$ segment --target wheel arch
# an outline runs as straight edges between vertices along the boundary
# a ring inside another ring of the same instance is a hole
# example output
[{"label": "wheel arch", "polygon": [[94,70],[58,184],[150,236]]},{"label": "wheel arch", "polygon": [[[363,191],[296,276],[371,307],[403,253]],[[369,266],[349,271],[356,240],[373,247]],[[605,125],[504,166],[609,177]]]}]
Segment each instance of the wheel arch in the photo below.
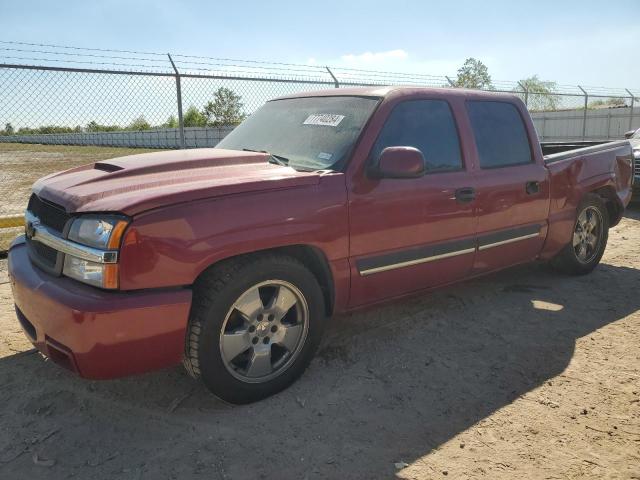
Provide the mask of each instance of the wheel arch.
[{"label": "wheel arch", "polygon": [[222,264],[251,256],[257,256],[269,254],[278,254],[288,256],[294,258],[299,261],[311,271],[320,286],[323,295],[326,314],[329,316],[333,314],[335,303],[335,284],[332,271],[325,253],[320,248],[307,244],[296,244],[269,248],[231,256],[220,259],[209,265],[201,271],[194,281],[194,285],[206,273]]},{"label": "wheel arch", "polygon": [[624,208],[615,190],[610,184],[593,190],[587,193],[595,194],[602,198],[605,204],[609,218],[609,227],[612,227],[618,224],[623,216]]}]

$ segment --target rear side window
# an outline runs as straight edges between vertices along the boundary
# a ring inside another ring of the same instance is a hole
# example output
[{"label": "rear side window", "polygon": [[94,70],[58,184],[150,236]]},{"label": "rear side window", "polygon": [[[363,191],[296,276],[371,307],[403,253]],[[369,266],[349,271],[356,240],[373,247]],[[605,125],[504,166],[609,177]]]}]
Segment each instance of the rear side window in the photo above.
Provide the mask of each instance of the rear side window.
[{"label": "rear side window", "polygon": [[532,159],[529,141],[523,121],[518,111],[514,105],[504,102],[482,101],[467,101],[467,110],[474,133],[481,168],[491,168],[530,163]]},{"label": "rear side window", "polygon": [[462,162],[458,135],[455,123],[450,107],[446,101],[438,100],[417,100],[402,102],[394,108],[386,122],[372,150],[372,161],[377,162],[380,154],[385,148],[393,146],[411,146],[421,151],[425,159],[427,172],[450,171],[462,169]]}]

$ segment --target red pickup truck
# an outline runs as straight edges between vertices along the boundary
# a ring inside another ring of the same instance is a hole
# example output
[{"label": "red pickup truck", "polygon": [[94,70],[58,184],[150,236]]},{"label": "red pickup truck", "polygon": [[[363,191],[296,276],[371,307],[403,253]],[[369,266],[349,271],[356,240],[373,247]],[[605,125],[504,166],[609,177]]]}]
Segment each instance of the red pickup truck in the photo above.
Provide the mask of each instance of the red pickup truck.
[{"label": "red pickup truck", "polygon": [[181,363],[219,397],[237,403],[256,401],[283,389],[301,374],[314,354],[328,316],[540,259],[570,274],[586,274],[598,264],[607,243],[608,229],[619,221],[631,196],[633,157],[628,140],[544,156],[525,106],[516,96],[475,91],[416,88],[345,89],[299,94],[270,101],[248,118],[215,148],[148,153],[98,162],[46,177],[35,183],[26,214],[26,234],[15,241],[9,250],[9,269],[18,318],[28,337],[44,355],[86,378],[111,378]]}]

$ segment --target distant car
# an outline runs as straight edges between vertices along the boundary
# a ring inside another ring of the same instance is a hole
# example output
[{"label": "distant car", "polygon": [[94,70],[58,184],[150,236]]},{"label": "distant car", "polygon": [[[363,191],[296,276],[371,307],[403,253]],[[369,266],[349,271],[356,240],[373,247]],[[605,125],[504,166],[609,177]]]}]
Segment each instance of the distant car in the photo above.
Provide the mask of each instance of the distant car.
[{"label": "distant car", "polygon": [[640,128],[625,133],[625,138],[629,139],[632,147],[634,159],[634,182],[633,191],[636,201],[640,196]]}]

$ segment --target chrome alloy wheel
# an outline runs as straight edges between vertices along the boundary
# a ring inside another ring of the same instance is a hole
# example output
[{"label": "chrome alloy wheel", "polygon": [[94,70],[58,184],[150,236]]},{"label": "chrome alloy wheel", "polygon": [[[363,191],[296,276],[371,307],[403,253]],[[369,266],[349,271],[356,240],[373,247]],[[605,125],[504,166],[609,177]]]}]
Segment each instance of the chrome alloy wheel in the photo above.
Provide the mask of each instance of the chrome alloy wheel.
[{"label": "chrome alloy wheel", "polygon": [[300,353],[308,332],[309,309],[305,299],[300,290],[290,283],[280,280],[269,280],[255,285],[243,293],[232,306],[226,316],[220,334],[220,352],[226,368],[235,378],[248,383],[260,383],[269,381],[286,371]]},{"label": "chrome alloy wheel", "polygon": [[582,263],[589,263],[597,256],[603,232],[603,223],[601,213],[597,208],[589,206],[582,211],[578,217],[573,236],[573,246],[577,259]]}]

